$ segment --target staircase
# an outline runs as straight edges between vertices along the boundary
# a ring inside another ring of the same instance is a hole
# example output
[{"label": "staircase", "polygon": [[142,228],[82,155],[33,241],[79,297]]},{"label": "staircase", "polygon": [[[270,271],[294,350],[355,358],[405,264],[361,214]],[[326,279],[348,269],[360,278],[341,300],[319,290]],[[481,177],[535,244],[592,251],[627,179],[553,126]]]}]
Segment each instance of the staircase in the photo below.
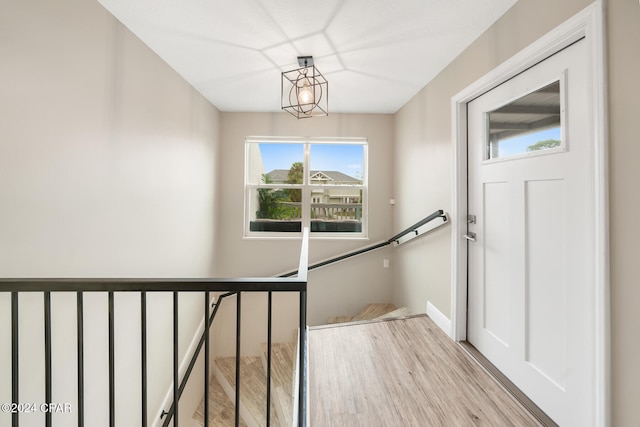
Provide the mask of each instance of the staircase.
[{"label": "staircase", "polygon": [[[215,376],[211,378],[209,386],[209,396],[210,400],[209,411],[209,426],[213,427],[224,426],[231,426],[235,425],[235,410],[234,405],[227,395]],[[204,426],[204,398],[193,415],[194,425]],[[246,427],[247,425],[242,419],[239,426]]]},{"label": "staircase", "polygon": [[[290,427],[293,423],[294,370],[296,365],[297,343],[272,343],[271,372],[271,399],[270,426]],[[261,427],[266,426],[266,398],[267,344],[263,343],[260,357],[248,356],[241,357],[240,364],[241,377],[240,400],[240,426],[255,427]],[[235,357],[217,358],[214,364],[214,374],[210,382],[209,426],[213,427],[224,426],[233,426],[235,421],[235,372],[236,362]],[[204,397],[193,416],[194,425],[204,426]]]},{"label": "staircase", "polygon": [[[272,343],[270,426],[289,427],[293,425],[294,374],[297,351],[297,334],[292,343]],[[260,356],[249,356],[241,357],[240,426],[253,427],[266,427],[266,395],[267,343],[262,343]],[[233,426],[235,417],[235,357],[217,358],[214,364],[214,374],[210,382],[209,394],[210,398],[209,413],[209,423],[210,427]],[[384,303],[373,303],[365,306],[360,312],[353,316],[338,316],[328,319],[329,324],[352,322],[359,322],[389,318],[407,317],[410,313],[406,307],[398,308],[392,304]],[[204,398],[193,416],[194,425],[204,426]]]},{"label": "staircase", "polygon": [[[293,426],[294,367],[297,353],[296,344],[290,343],[272,344],[270,426]],[[266,425],[266,385],[267,357],[264,343],[260,357],[242,357],[240,363],[241,379],[239,405],[240,425],[252,427]],[[303,273],[305,288],[297,291],[306,298],[306,275],[309,270],[322,267],[392,245],[396,246],[428,232],[449,222],[448,215],[442,210],[438,210],[387,240],[308,266],[307,243],[303,244],[299,269],[279,276],[284,279]],[[209,426],[235,425],[235,370],[236,362],[235,358],[220,358],[214,362],[214,373],[209,386]],[[338,316],[328,319],[328,324],[345,323],[352,323],[356,324],[372,320],[407,317],[411,314],[406,307],[397,308],[392,304],[367,304],[358,314],[351,316]],[[203,399],[193,416],[193,425],[204,426],[204,409],[205,403]],[[306,320],[301,317],[300,327],[305,328]],[[433,226],[430,222],[438,219],[442,222]],[[308,229],[304,234],[303,242],[308,240]],[[306,358],[300,363],[305,364]],[[378,324],[387,322],[374,322]]]}]

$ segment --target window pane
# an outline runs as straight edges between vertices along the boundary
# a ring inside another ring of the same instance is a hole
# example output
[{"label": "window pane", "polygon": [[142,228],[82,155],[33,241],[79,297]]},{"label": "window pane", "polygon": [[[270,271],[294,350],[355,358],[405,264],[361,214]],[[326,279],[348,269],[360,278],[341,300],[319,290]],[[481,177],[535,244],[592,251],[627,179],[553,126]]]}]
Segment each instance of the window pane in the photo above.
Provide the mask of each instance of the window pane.
[{"label": "window pane", "polygon": [[514,156],[542,150],[546,150],[562,146],[561,127],[560,81],[554,83],[522,97],[506,105],[487,113],[487,136],[486,159],[493,159]]},{"label": "window pane", "polygon": [[301,223],[302,211],[300,199],[301,189],[258,188],[250,190],[248,203],[250,212],[249,225],[249,231],[295,232],[301,232]]},{"label": "window pane", "polygon": [[310,183],[313,185],[322,185],[326,184],[335,185],[361,185],[364,179],[364,145],[360,144],[311,144],[310,149]]},{"label": "window pane", "polygon": [[315,189],[311,191],[311,232],[329,232],[362,233],[362,190],[355,188],[328,188],[322,189]]},{"label": "window pane", "polygon": [[366,235],[366,212],[362,212],[366,205],[363,200],[366,195],[366,140],[353,138],[346,140],[316,139],[313,143],[309,140],[248,137],[246,141],[245,204],[245,236],[268,236],[275,232],[300,233],[303,227],[309,227],[312,234],[338,234],[358,238]]},{"label": "window pane", "polygon": [[304,145],[296,143],[249,143],[247,149],[248,150],[247,157],[247,180],[249,184],[276,183],[280,184],[289,183],[297,183],[301,184],[303,175],[302,168],[304,157]]}]

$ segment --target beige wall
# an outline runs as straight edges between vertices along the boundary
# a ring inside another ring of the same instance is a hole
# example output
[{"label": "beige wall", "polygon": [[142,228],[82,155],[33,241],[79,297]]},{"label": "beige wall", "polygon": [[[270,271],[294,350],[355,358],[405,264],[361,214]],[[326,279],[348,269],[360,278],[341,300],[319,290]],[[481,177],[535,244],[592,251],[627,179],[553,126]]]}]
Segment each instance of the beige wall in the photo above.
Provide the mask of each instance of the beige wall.
[{"label": "beige wall", "polygon": [[636,213],[640,211],[640,192],[638,188],[640,177],[638,162],[640,155],[640,135],[638,123],[640,111],[637,100],[640,95],[640,50],[638,46],[640,39],[640,5],[637,0],[609,0],[607,10],[609,75],[608,80],[609,97],[610,199],[612,351],[613,388],[612,392],[613,426],[640,426],[640,413],[638,409],[638,391],[640,387],[640,363],[637,356],[640,352],[640,344],[637,338],[640,333],[640,311],[637,306],[640,299],[640,242],[635,234],[638,220]]},{"label": "beige wall", "polygon": [[[637,117],[640,112],[636,99],[640,94],[640,50],[636,47],[640,36],[640,6],[636,0],[609,0],[606,6],[610,137],[609,141],[610,157],[612,364],[612,392],[613,426],[640,426],[640,415],[637,410],[637,391],[640,386],[640,366],[636,356],[640,350],[636,337],[640,326],[640,313],[636,304],[640,299],[640,289],[638,285],[640,244],[633,231],[637,222],[636,213],[640,208],[640,193],[637,188],[639,178],[636,158],[640,157]],[[558,2],[547,0],[520,0],[516,5],[396,114],[394,180],[394,191],[398,201],[394,217],[394,230],[400,230],[408,220],[420,218],[424,209],[450,208],[451,140],[450,99],[457,93],[523,48],[592,2],[588,0],[577,0]],[[421,309],[428,299],[446,316],[450,316],[450,231],[442,230],[432,238],[428,237],[415,244],[398,247],[394,272],[394,299],[397,304],[409,304],[413,310]],[[430,183],[441,183],[441,188]]]},{"label": "beige wall", "polygon": [[[394,190],[397,202],[394,218],[394,231],[398,231],[436,209],[451,210],[451,98],[504,61],[589,4],[591,0],[574,0],[559,2],[548,0],[520,0],[502,17],[404,106],[396,115],[395,137]],[[426,301],[430,301],[448,318],[451,312],[451,286],[450,227],[444,227],[429,237],[418,239],[397,249],[394,283],[394,299],[397,304],[409,306],[413,312],[425,311]]]},{"label": "beige wall", "polygon": [[[367,137],[369,146],[369,240],[312,239],[310,243],[310,261],[319,261],[390,237],[392,209],[388,202],[392,192],[392,165],[393,115],[331,114],[327,117],[298,120],[286,113],[222,113],[221,158],[225,160],[220,165],[219,197],[220,242],[223,246],[216,259],[218,273],[228,277],[273,275],[297,268],[300,246],[300,239],[243,239],[244,175],[244,140],[248,136]],[[391,269],[383,269],[383,258],[391,256],[387,250],[360,257],[349,264],[311,272],[309,278],[309,302],[308,315],[310,324],[324,323],[328,316],[355,314],[365,303],[388,301],[390,297],[392,276]],[[296,309],[280,311],[284,324],[294,323],[297,315],[297,302],[292,298],[290,304]],[[260,342],[251,333],[247,331],[247,342]],[[289,340],[291,335],[291,325],[282,337]],[[257,307],[247,305],[247,311],[256,313]]]},{"label": "beige wall", "polygon": [[[0,277],[177,277],[210,276],[215,255],[215,182],[219,112],[95,1],[65,0],[46,2],[32,0],[3,2],[0,23]],[[139,298],[129,295],[116,295],[116,334],[118,426],[138,426],[139,393],[129,380],[138,378],[139,342]],[[107,306],[106,295],[85,295],[87,426],[107,426],[106,333]],[[55,344],[53,389],[56,402],[72,402],[73,412],[59,422],[72,425],[77,413],[75,390],[75,296],[55,295],[53,313]],[[170,299],[149,295],[149,358],[151,372],[167,372],[150,377],[149,416],[154,417],[171,379],[171,356]],[[21,295],[22,379],[39,377],[21,384],[21,401],[43,402],[42,364],[35,350],[42,346],[42,295]],[[4,294],[0,306],[0,402],[11,402],[10,387],[9,304]],[[201,296],[182,297],[181,352],[185,352],[199,319],[193,307],[201,308]],[[44,426],[42,414],[21,418],[21,426]],[[0,413],[0,425],[10,425],[9,414]]]}]

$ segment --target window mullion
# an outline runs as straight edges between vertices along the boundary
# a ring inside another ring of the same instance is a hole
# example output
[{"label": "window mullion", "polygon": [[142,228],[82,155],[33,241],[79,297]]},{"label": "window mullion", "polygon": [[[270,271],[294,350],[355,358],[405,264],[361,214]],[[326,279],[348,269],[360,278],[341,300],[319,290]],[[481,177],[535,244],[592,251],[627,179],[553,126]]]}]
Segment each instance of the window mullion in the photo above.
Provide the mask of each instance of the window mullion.
[{"label": "window mullion", "polygon": [[311,192],[309,188],[310,184],[309,180],[310,174],[310,145],[308,141],[304,145],[303,175],[302,196],[302,228],[307,227],[311,230],[310,220],[311,214]]}]

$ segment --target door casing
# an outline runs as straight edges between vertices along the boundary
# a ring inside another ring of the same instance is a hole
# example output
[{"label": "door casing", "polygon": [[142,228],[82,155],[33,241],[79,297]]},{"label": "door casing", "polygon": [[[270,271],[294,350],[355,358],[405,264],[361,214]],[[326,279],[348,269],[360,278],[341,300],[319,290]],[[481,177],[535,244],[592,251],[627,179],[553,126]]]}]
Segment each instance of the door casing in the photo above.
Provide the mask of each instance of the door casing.
[{"label": "door casing", "polygon": [[592,128],[594,161],[591,167],[593,182],[594,218],[595,230],[591,230],[594,237],[595,295],[593,341],[594,361],[593,372],[595,380],[594,399],[596,404],[594,425],[600,427],[611,426],[610,377],[610,316],[609,271],[608,178],[604,26],[604,0],[596,0],[595,2],[487,74],[452,98],[452,138],[454,142],[452,163],[452,218],[451,325],[450,336],[457,341],[466,341],[467,313],[467,242],[463,237],[467,229],[467,103],[582,38],[587,42],[589,55],[589,99],[591,122],[584,125]]}]

